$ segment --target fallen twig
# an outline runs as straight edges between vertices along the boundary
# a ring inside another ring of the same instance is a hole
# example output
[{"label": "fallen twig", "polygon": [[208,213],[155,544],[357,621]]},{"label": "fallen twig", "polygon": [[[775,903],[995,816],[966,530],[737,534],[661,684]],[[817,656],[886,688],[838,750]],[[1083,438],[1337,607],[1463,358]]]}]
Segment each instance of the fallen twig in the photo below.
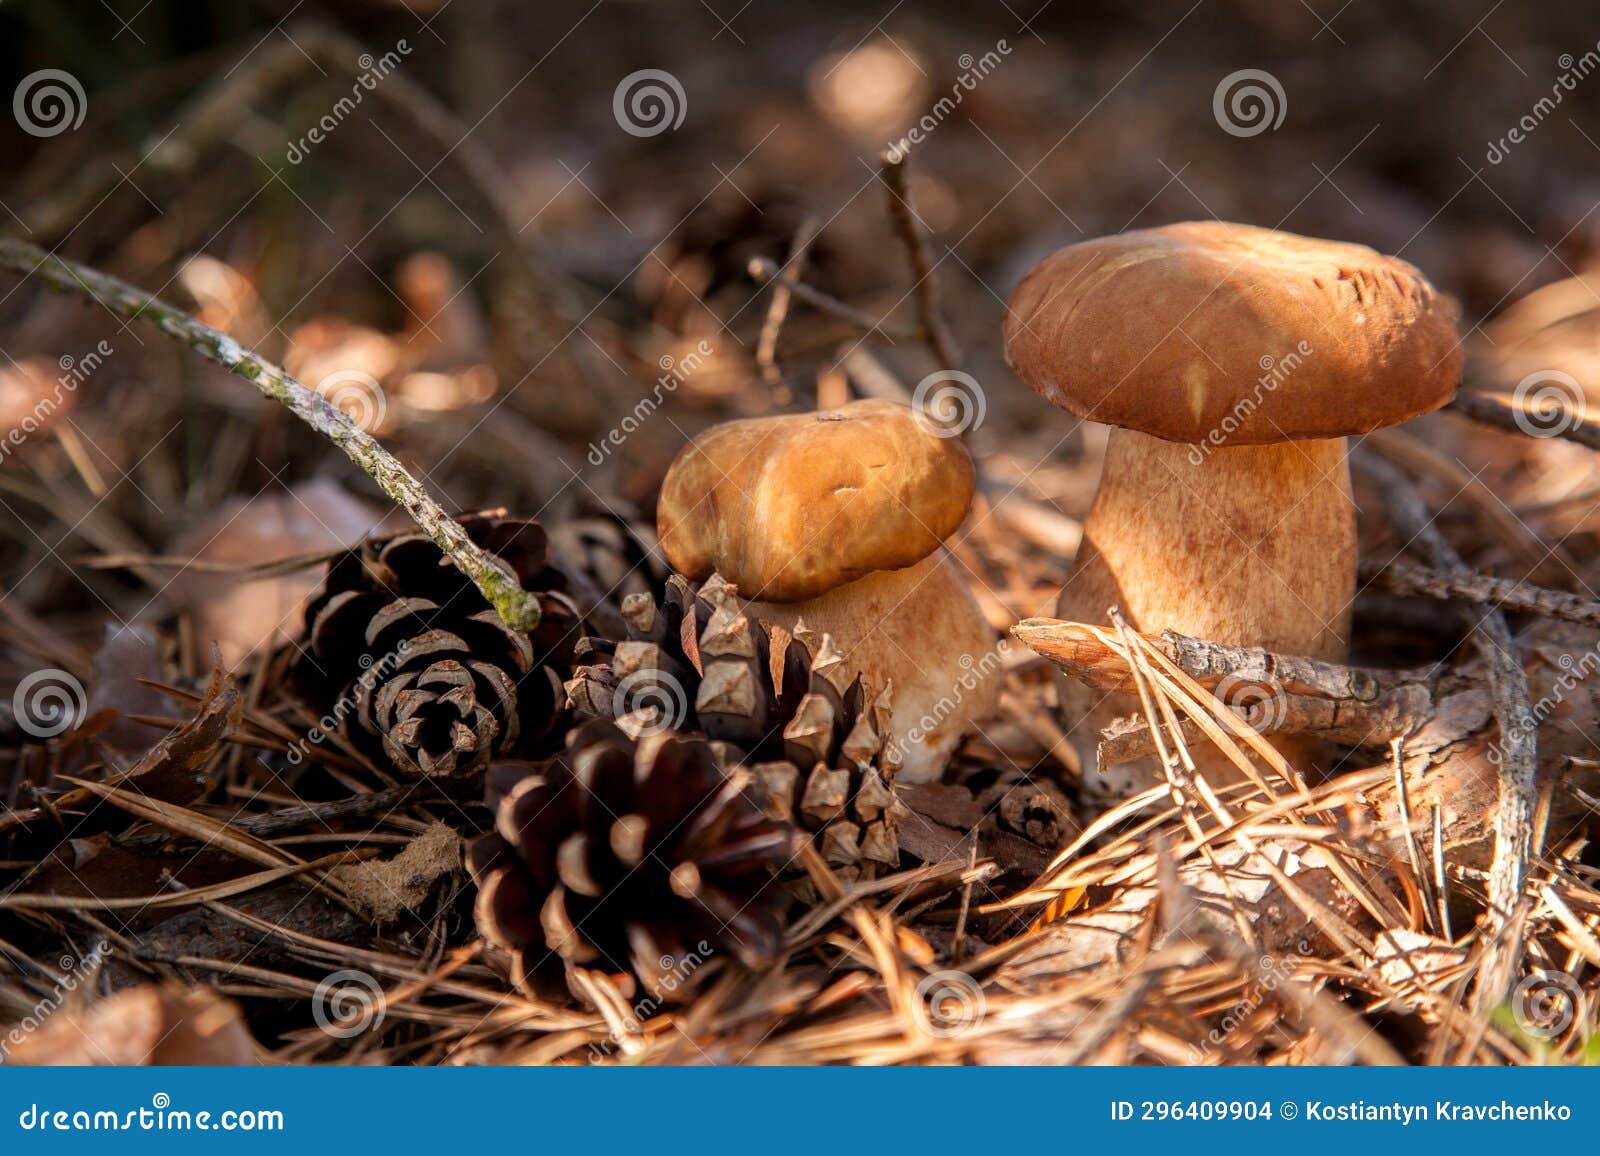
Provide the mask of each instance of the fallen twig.
[{"label": "fallen twig", "polygon": [[118,279],[61,258],[20,240],[0,238],[0,268],[38,279],[52,289],[86,296],[121,316],[153,324],[170,337],[250,382],[264,395],[278,401],[339,448],[376,481],[471,581],[510,627],[519,630],[531,630],[539,621],[538,599],[524,590],[504,563],[480,549],[393,455],[324,397],[222,333]]},{"label": "fallen twig", "polygon": [[847,304],[799,279],[785,277],[781,268],[769,258],[755,257],[750,260],[747,268],[752,278],[764,284],[776,281],[786,290],[815,308],[868,332],[878,332],[895,339],[916,340],[922,336],[921,332],[895,327],[865,312]]},{"label": "fallen twig", "polygon": [[799,279],[812,244],[819,230],[820,222],[815,216],[808,215],[802,222],[794,237],[788,258],[776,279],[777,283],[771,296],[768,312],[759,337],[756,358],[764,379],[769,386],[776,387],[781,383],[782,375],[776,361],[777,343],[790,306],[793,286]]},{"label": "fallen twig", "polygon": [[934,262],[908,186],[906,156],[901,149],[886,151],[881,157],[881,176],[888,189],[891,215],[907,251],[914,280],[913,292],[916,298],[921,325],[933,353],[945,370],[959,369],[961,362],[960,352],[942,314],[938,281],[934,274]]},{"label": "fallen twig", "polygon": [[1545,429],[1541,428],[1538,435],[1530,434],[1526,415],[1515,407],[1503,403],[1489,396],[1462,388],[1447,408],[1477,422],[1509,432],[1532,436],[1559,437],[1593,449],[1600,449],[1600,428],[1588,422],[1558,422]]},{"label": "fallen twig", "polygon": [[1460,600],[1499,607],[1504,610],[1535,615],[1600,628],[1600,602],[1526,582],[1500,578],[1471,571],[1451,572],[1419,566],[1398,560],[1385,562],[1364,562],[1360,569],[1361,581],[1401,594],[1450,601]]}]

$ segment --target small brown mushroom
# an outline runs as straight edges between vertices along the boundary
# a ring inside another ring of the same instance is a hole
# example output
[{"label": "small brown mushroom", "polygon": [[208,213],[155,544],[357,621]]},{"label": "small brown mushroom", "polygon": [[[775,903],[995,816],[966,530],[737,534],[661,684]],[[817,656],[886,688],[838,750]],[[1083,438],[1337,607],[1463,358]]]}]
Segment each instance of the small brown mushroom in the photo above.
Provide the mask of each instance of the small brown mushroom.
[{"label": "small brown mushroom", "polygon": [[[1112,604],[1140,631],[1171,630],[1224,642],[1338,661],[1347,651],[1358,547],[1344,440],[1439,408],[1455,393],[1461,368],[1456,306],[1408,263],[1363,247],[1218,221],[1137,231],[1067,247],[1042,260],[1012,294],[1005,322],[1006,358],[1022,379],[1060,409],[1113,426],[1098,491],[1057,616],[1076,621],[1103,621]],[[1124,695],[1105,700],[1074,684],[1062,683],[1062,714],[1085,766],[1091,768],[1101,726],[1139,708]],[[1146,759],[1091,775],[1090,788],[1114,797],[1148,786],[1159,769]]]},{"label": "small brown mushroom", "polygon": [[800,625],[832,635],[849,665],[880,688],[892,688],[894,732],[907,781],[935,779],[965,730],[992,709],[999,684],[994,633],[942,542],[963,522],[975,487],[972,462],[961,442],[925,425],[905,406],[883,401],[858,401],[831,411],[730,422],[707,430],[677,456],[666,477],[658,509],[658,528],[664,553],[675,568],[700,581],[717,572],[741,591],[753,616],[792,631]]}]

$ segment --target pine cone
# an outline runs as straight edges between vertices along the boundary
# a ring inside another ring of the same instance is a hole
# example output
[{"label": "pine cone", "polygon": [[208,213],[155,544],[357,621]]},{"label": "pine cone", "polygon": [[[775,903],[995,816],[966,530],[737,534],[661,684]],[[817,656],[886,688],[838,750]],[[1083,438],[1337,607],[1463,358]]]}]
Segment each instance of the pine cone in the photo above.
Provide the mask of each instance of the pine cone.
[{"label": "pine cone", "polygon": [[594,719],[569,733],[565,753],[541,764],[496,763],[488,775],[487,800],[495,816],[495,830],[472,843],[467,862],[479,888],[476,912],[479,929],[489,941],[512,952],[515,982],[530,990],[543,988],[539,980],[559,973],[562,962],[634,975],[647,992],[664,1000],[693,986],[692,972],[714,955],[731,955],[750,967],[770,960],[779,948],[784,894],[772,883],[775,871],[791,857],[793,835],[786,826],[763,814],[745,794],[740,779],[725,777],[708,742],[664,731],[634,740],[611,722]]},{"label": "pine cone", "polygon": [[472,540],[507,564],[526,590],[537,593],[543,618],[531,635],[510,630],[467,578],[421,532],[368,541],[332,561],[306,609],[306,639],[290,675],[301,697],[356,748],[411,775],[446,776],[473,774],[501,755],[545,756],[557,746],[568,717],[561,678],[571,672],[574,649],[582,633],[583,615],[565,591],[567,580],[550,565],[546,534],[538,523],[495,511],[458,518]]},{"label": "pine cone", "polygon": [[594,585],[609,599],[619,602],[630,594],[645,593],[656,588],[669,572],[660,558],[659,542],[653,529],[625,508],[616,512],[610,510],[564,519],[549,528],[554,548],[591,578]]},{"label": "pine cone", "polygon": [[580,662],[588,654],[610,661],[580,667],[567,689],[579,714],[615,719],[626,732],[643,733],[669,726],[710,735],[726,768],[747,765],[770,812],[812,834],[825,861],[846,881],[872,877],[898,864],[898,821],[902,809],[892,787],[897,762],[885,739],[889,732],[887,694],[876,694],[848,670],[830,637],[801,629],[792,638],[744,615],[733,587],[715,575],[697,590],[679,574],[671,576],[660,604],[647,595],[629,596],[622,605],[631,638],[618,644],[590,638],[580,645]]}]

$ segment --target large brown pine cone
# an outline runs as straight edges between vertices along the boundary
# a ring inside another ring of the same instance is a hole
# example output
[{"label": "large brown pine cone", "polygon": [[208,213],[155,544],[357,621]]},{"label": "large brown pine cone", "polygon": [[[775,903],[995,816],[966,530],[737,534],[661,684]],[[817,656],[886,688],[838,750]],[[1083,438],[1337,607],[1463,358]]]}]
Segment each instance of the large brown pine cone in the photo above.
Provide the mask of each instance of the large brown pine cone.
[{"label": "large brown pine cone", "polygon": [[645,595],[629,596],[622,605],[631,638],[618,644],[593,638],[581,643],[579,661],[594,655],[567,686],[578,713],[617,720],[624,729],[637,734],[667,726],[704,733],[715,740],[725,767],[748,766],[769,809],[812,834],[823,857],[845,881],[872,877],[898,864],[898,823],[902,809],[892,787],[897,761],[889,744],[887,693],[876,693],[846,667],[830,637],[801,630],[794,637],[744,615],[733,587],[715,575],[697,589],[680,575],[670,577],[661,603]]},{"label": "large brown pine cone", "polygon": [[662,1000],[692,989],[699,966],[725,954],[753,967],[771,959],[779,947],[785,898],[773,875],[791,858],[794,835],[789,827],[766,815],[748,798],[739,779],[725,776],[708,742],[665,731],[633,739],[611,722],[594,719],[570,732],[564,753],[541,764],[497,763],[489,771],[487,790],[495,830],[472,843],[467,862],[479,888],[476,912],[479,929],[490,942],[512,952],[514,980],[527,989],[544,989],[538,979],[560,974],[563,962],[636,977],[647,992]]},{"label": "large brown pine cone", "polygon": [[463,516],[458,521],[476,543],[508,565],[525,589],[538,594],[542,618],[531,635],[509,629],[478,591],[426,536],[415,532],[363,543],[329,563],[322,585],[306,606],[306,638],[290,673],[295,687],[324,722],[369,756],[411,775],[448,776],[479,772],[495,757],[542,757],[558,747],[569,715],[562,680],[571,671],[574,649],[583,632],[583,615],[567,591],[569,579],[550,565],[547,537],[538,523],[493,512]]}]

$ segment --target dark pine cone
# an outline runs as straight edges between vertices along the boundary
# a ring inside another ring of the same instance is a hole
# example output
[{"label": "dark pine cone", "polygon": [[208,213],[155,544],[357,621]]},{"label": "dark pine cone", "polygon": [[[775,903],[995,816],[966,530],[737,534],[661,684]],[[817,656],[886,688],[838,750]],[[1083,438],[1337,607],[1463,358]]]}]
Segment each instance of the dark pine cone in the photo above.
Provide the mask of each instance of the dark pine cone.
[{"label": "dark pine cone", "polygon": [[898,762],[888,744],[888,695],[876,694],[845,666],[831,638],[800,629],[793,638],[743,614],[733,587],[715,575],[697,590],[680,575],[670,577],[661,604],[646,595],[629,596],[622,605],[631,638],[620,643],[590,638],[581,643],[579,660],[590,654],[601,660],[581,667],[567,687],[578,713],[614,719],[626,730],[636,733],[670,726],[711,736],[726,768],[748,766],[770,811],[811,833],[825,861],[846,881],[875,876],[898,863],[898,824],[902,808],[891,785]]},{"label": "dark pine cone", "polygon": [[557,748],[568,715],[562,678],[571,671],[574,649],[582,634],[583,616],[566,591],[569,580],[549,564],[547,535],[537,522],[507,517],[500,511],[462,516],[458,521],[476,543],[508,565],[525,589],[538,595],[542,618],[531,635],[510,630],[475,588],[425,535],[413,532],[367,542],[333,560],[306,610],[306,640],[291,673],[300,695],[356,748],[411,775],[461,776],[484,769],[492,758],[511,755],[542,756]]},{"label": "dark pine cone", "polygon": [[560,974],[562,963],[634,975],[647,992],[662,1000],[693,987],[692,972],[715,956],[729,955],[752,967],[770,960],[779,948],[785,898],[773,875],[791,856],[794,834],[750,802],[739,779],[725,776],[708,742],[665,731],[633,740],[610,721],[592,720],[569,733],[565,753],[543,763],[496,763],[488,775],[487,800],[495,819],[495,830],[472,843],[467,861],[479,889],[476,912],[479,929],[489,941],[512,952],[515,982],[531,991],[548,987],[537,980]]}]

